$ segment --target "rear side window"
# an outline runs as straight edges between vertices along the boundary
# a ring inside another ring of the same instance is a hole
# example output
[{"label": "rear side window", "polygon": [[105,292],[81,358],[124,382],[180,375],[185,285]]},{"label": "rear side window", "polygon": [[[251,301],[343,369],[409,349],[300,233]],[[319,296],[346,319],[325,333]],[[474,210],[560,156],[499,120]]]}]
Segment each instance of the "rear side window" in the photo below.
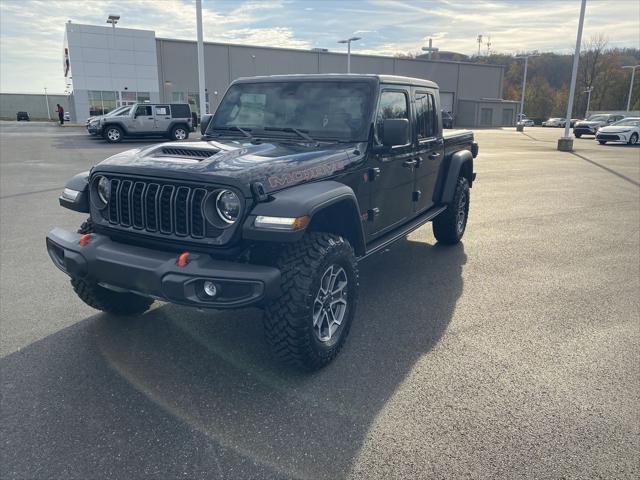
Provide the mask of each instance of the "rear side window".
[{"label": "rear side window", "polygon": [[185,104],[171,104],[171,116],[174,118],[190,118],[191,114],[189,106]]},{"label": "rear side window", "polygon": [[383,124],[385,119],[399,119],[404,118],[408,119],[408,100],[406,92],[394,91],[383,91],[381,95],[375,122],[375,139],[378,144],[382,144]]},{"label": "rear side window", "polygon": [[424,92],[416,92],[415,101],[418,135],[418,139],[430,138],[436,135],[437,118],[436,114],[434,97],[432,94]]}]

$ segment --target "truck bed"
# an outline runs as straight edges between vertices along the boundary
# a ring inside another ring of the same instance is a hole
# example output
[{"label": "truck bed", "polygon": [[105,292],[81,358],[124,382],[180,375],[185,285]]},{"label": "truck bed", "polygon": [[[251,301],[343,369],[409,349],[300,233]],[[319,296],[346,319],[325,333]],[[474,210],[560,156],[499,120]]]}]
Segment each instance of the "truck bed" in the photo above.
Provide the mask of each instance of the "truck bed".
[{"label": "truck bed", "polygon": [[472,146],[474,139],[473,131],[468,130],[443,130],[444,148],[446,158],[451,154],[457,151],[465,149],[472,151]]}]

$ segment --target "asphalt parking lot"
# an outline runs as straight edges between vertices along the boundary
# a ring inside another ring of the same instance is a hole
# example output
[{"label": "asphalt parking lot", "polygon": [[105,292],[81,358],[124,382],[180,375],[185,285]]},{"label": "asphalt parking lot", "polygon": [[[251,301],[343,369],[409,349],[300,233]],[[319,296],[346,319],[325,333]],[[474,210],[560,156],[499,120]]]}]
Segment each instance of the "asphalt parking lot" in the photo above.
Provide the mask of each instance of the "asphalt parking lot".
[{"label": "asphalt parking lot", "polygon": [[361,263],[361,304],[345,348],[334,363],[317,374],[304,375],[279,367],[263,340],[259,310],[205,313],[161,303],[139,319],[124,320],[94,311],[76,299],[65,276],[49,262],[43,239],[51,227],[77,228],[84,216],[58,207],[57,198],[67,178],[107,156],[142,144],[136,140],[113,146],[87,136],[81,128],[0,121],[1,444],[0,473],[1,479],[243,478],[639,478],[640,460],[640,147],[599,145],[591,138],[576,139],[574,154],[555,151],[561,129],[480,130],[475,133],[480,147],[468,227],[462,244],[452,248],[437,245],[428,225],[390,249]]}]

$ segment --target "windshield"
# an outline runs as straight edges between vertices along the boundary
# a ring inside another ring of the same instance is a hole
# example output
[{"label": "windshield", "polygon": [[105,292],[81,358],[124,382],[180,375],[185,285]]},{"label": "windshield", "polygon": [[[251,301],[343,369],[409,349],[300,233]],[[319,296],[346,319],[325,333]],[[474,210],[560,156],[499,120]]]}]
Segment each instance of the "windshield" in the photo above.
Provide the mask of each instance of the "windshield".
[{"label": "windshield", "polygon": [[627,118],[614,123],[611,125],[620,126],[640,126],[640,119],[638,118]]},{"label": "windshield", "polygon": [[276,82],[242,83],[231,86],[217,110],[214,117],[207,130],[207,134],[211,134],[240,135],[239,127],[254,136],[291,136],[302,138],[291,129],[298,130],[317,140],[366,141],[370,124],[372,97],[372,85],[364,82],[309,81],[292,81],[290,82]]},{"label": "windshield", "polygon": [[588,121],[605,121],[609,118],[605,115],[592,115],[587,118]]},{"label": "windshield", "polygon": [[128,114],[131,108],[130,106],[124,106],[116,109],[108,113],[106,116],[117,116],[124,115]]}]

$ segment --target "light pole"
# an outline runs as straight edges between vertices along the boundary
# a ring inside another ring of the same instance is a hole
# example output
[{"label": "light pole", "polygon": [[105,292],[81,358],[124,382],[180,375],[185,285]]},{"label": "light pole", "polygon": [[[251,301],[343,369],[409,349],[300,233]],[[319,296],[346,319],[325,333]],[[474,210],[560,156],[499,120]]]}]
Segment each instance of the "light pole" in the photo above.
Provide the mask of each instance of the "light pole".
[{"label": "light pole", "polygon": [[521,95],[520,110],[520,121],[524,116],[524,104],[525,96],[526,82],[528,66],[528,59],[531,57],[536,57],[540,55],[535,54],[530,55],[525,55],[515,57],[517,58],[524,58],[524,66],[523,79]]},{"label": "light pole", "polygon": [[338,41],[338,43],[342,44],[346,43],[348,48],[347,55],[347,73],[351,73],[350,61],[351,49],[351,42],[356,41],[361,39],[361,37],[350,37],[350,38],[343,40]]},{"label": "light pole", "polygon": [[118,15],[109,15],[107,20],[106,23],[108,23],[112,25],[113,30],[115,30],[115,27],[118,22],[120,18],[120,16]]},{"label": "light pole", "polygon": [[50,109],[48,101],[47,88],[48,87],[44,87],[45,99],[45,101],[47,109],[48,119],[51,120]]},{"label": "light pole", "polygon": [[635,69],[639,67],[640,67],[640,65],[637,65],[633,66],[624,66],[621,68],[627,69],[631,69],[632,71],[630,84],[628,98],[626,111],[630,111],[630,109],[632,94],[634,80],[635,74]]},{"label": "light pole", "polygon": [[591,86],[582,92],[588,94],[587,107],[586,106],[585,118],[587,118],[589,113],[590,105],[591,92],[593,91],[593,86]]},{"label": "light pole", "polygon": [[430,61],[432,57],[432,53],[440,51],[439,50],[439,48],[436,48],[432,47],[432,40],[433,39],[429,38],[428,47],[422,47],[422,51],[424,51],[428,52],[428,58]]},{"label": "light pole", "polygon": [[561,151],[573,151],[573,140],[569,136],[570,123],[575,90],[580,51],[586,4],[586,0],[582,0],[581,4],[575,49],[573,61],[572,72],[567,109],[566,118],[563,137],[558,140],[557,149]]},{"label": "light pole", "polygon": [[205,84],[204,57],[203,35],[202,18],[202,0],[196,0],[197,39],[198,72],[199,94],[199,107],[201,116],[207,113],[206,111]]}]

